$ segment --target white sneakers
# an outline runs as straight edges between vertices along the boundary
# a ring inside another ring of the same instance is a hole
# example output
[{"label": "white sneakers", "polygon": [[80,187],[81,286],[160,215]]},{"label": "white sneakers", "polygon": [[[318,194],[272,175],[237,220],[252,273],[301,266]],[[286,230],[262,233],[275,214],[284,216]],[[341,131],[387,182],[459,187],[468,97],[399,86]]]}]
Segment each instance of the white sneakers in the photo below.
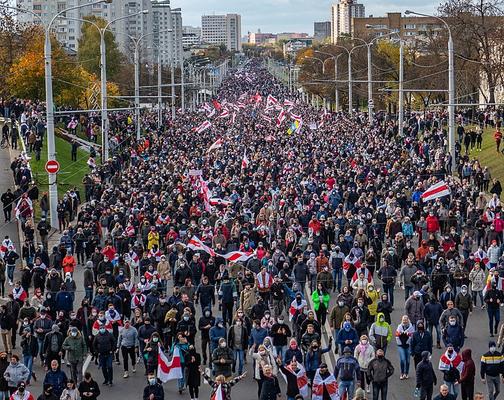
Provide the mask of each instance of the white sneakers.
[{"label": "white sneakers", "polygon": [[129,377],[128,372],[124,372],[123,378],[128,378]]}]

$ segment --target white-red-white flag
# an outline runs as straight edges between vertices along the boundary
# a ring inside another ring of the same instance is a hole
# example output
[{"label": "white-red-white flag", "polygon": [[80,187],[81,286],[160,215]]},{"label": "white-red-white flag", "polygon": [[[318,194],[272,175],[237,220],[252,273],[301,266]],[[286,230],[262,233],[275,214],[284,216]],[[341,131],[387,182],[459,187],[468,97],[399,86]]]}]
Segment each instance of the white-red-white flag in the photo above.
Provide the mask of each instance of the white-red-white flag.
[{"label": "white-red-white flag", "polygon": [[245,151],[242,159],[241,167],[242,169],[246,169],[247,168],[249,164],[249,160],[246,153]]},{"label": "white-red-white flag", "polygon": [[283,104],[285,105],[283,106],[290,107],[294,106],[294,102],[293,102],[289,100],[285,99]]},{"label": "white-red-white flag", "polygon": [[451,193],[448,185],[443,181],[441,181],[437,183],[428,188],[421,196],[422,201],[426,202],[432,200],[449,195]]},{"label": "white-red-white flag", "polygon": [[217,388],[213,395],[211,396],[211,400],[225,400],[223,396],[223,389],[221,383]]},{"label": "white-red-white flag", "polygon": [[201,133],[203,132],[212,126],[212,124],[207,120],[206,119],[203,123],[198,126],[199,127],[194,128],[194,131],[197,133]]},{"label": "white-red-white flag", "polygon": [[253,256],[254,252],[249,252],[234,251],[221,255],[217,255],[231,262],[240,262],[238,261],[244,262],[246,261]]},{"label": "white-red-white flag", "polygon": [[234,124],[236,119],[236,112],[233,112],[231,119],[231,124],[235,125]]},{"label": "white-red-white flag", "polygon": [[275,97],[270,94],[269,94],[267,98],[266,104],[266,108],[267,108],[278,103],[278,101]]},{"label": "white-red-white flag", "polygon": [[213,143],[210,147],[207,152],[210,152],[217,149],[221,148],[223,144],[223,140],[224,139],[220,138],[218,140]]},{"label": "white-red-white flag", "polygon": [[270,123],[272,122],[272,118],[264,114],[262,114],[262,119],[263,119],[268,122]]},{"label": "white-red-white flag", "polygon": [[276,126],[279,127],[285,119],[286,118],[285,113],[285,109],[284,111],[283,107],[276,119]]},{"label": "white-red-white flag", "polygon": [[204,244],[200,239],[195,236],[192,236],[187,245],[187,247],[195,251],[203,251],[212,256],[214,258],[216,254],[214,250],[210,247]]},{"label": "white-red-white flag", "polygon": [[229,116],[230,114],[228,110],[226,109],[224,109],[220,115],[219,114],[218,118],[225,118]]},{"label": "white-red-white flag", "polygon": [[174,347],[173,355],[171,360],[168,360],[167,356],[164,353],[160,347],[158,354],[158,366],[157,377],[160,381],[164,383],[170,380],[179,379],[183,378],[183,373],[182,369],[180,356],[178,347]]},{"label": "white-red-white flag", "polygon": [[219,198],[215,197],[209,199],[209,203],[213,206],[225,206],[225,207],[229,206],[233,204],[232,201],[226,200]]}]

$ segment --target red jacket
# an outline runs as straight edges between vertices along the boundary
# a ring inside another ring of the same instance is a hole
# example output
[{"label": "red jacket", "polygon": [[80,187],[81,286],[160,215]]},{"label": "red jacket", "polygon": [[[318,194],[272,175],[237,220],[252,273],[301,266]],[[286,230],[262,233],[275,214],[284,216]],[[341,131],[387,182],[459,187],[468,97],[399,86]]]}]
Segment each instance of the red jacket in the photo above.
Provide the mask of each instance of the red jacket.
[{"label": "red jacket", "polygon": [[439,221],[437,217],[436,216],[432,216],[428,215],[426,219],[426,228],[428,233],[433,233],[437,232],[440,228]]},{"label": "red jacket", "polygon": [[476,372],[475,364],[471,357],[472,353],[471,349],[464,349],[461,354],[464,365],[460,378],[460,382],[474,383]]}]

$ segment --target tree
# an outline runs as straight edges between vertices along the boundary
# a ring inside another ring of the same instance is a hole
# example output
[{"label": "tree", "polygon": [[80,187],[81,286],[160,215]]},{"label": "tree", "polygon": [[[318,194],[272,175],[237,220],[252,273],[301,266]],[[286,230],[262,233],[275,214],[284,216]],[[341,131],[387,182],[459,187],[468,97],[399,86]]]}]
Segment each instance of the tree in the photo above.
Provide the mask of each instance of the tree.
[{"label": "tree", "polygon": [[[32,39],[12,64],[9,71],[6,81],[9,92],[13,95],[22,98],[27,98],[35,100],[43,100],[45,96],[44,44],[44,33],[40,27],[34,27],[34,35]],[[65,52],[56,40],[52,37],[52,64],[53,86],[53,94],[57,103],[63,95],[62,104],[69,105],[76,105],[81,92],[84,88],[85,82],[80,79],[79,68],[75,62]]]},{"label": "tree", "polygon": [[502,23],[502,17],[504,13],[504,0],[448,0],[439,7],[440,14],[445,17],[451,28],[453,37],[455,41],[455,50],[461,58],[480,64],[480,70],[484,76],[488,90],[489,95],[487,100],[491,103],[495,103],[495,88],[502,79],[502,72],[504,64],[504,27]]},{"label": "tree", "polygon": [[[97,28],[90,23],[82,23],[81,34],[79,41],[78,52],[77,56],[79,61],[85,70],[99,77],[101,72],[100,47],[100,34]],[[106,61],[107,79],[114,80],[120,70],[121,64],[123,60],[123,56],[119,49],[114,37],[113,33],[107,30],[105,33]],[[101,18],[94,16],[88,16],[83,19],[98,25],[101,29],[105,28],[107,21]]]}]

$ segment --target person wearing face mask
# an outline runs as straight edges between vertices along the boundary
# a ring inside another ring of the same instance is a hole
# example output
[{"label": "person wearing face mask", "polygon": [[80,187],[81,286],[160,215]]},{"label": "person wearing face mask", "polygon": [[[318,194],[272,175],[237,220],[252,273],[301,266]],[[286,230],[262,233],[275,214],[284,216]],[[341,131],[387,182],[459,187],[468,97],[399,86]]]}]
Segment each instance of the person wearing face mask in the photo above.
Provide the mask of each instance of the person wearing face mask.
[{"label": "person wearing face mask", "polygon": [[385,355],[388,344],[392,341],[392,329],[389,323],[387,322],[383,313],[378,313],[376,320],[371,326],[369,332],[369,339],[371,343],[375,350],[382,349]]},{"label": "person wearing face mask", "polygon": [[61,354],[62,345],[64,338],[62,334],[58,325],[54,324],[51,328],[51,332],[47,333],[44,339],[43,348],[45,364],[48,368],[52,360],[60,362],[62,353]]},{"label": "person wearing face mask", "polygon": [[34,398],[30,391],[29,392],[26,388],[26,384],[24,382],[20,382],[17,387],[17,390],[10,396],[10,400],[34,400]]},{"label": "person wearing face mask", "polygon": [[21,344],[23,360],[24,365],[30,370],[30,374],[27,383],[30,384],[30,379],[33,375],[35,381],[36,377],[33,371],[33,359],[37,356],[38,350],[38,344],[36,338],[34,337],[30,328],[26,327],[23,331],[22,335]]},{"label": "person wearing face mask", "polygon": [[243,325],[243,320],[238,318],[232,324],[228,331],[227,337],[227,341],[231,350],[233,351],[234,358],[234,362],[232,368],[233,374],[236,370],[236,363],[238,363],[238,374],[240,375],[243,373],[244,355],[247,350],[249,341],[247,328]]},{"label": "person wearing face mask", "polygon": [[329,308],[330,297],[329,293],[322,283],[318,283],[317,288],[312,294],[312,299],[317,317],[317,321],[322,325],[324,325],[326,321],[328,306]]},{"label": "person wearing face mask", "polygon": [[288,339],[293,335],[289,327],[285,322],[284,317],[281,315],[277,317],[276,322],[272,325],[271,329],[271,333],[273,344],[275,348],[277,355],[283,359],[283,357],[287,348]]},{"label": "person wearing face mask", "polygon": [[475,263],[473,268],[469,274],[469,280],[471,284],[471,290],[473,305],[477,307],[477,300],[479,296],[481,305],[481,309],[485,307],[483,296],[483,291],[485,287],[486,283],[486,275],[485,271],[481,268],[479,263]]},{"label": "person wearing face mask", "polygon": [[445,308],[446,310],[448,301],[450,301],[454,302],[455,298],[455,294],[450,284],[447,284],[444,288],[444,290],[439,297],[439,300],[444,310]]},{"label": "person wearing face mask", "polygon": [[103,323],[99,328],[97,335],[94,338],[92,345],[94,354],[98,354],[100,367],[102,371],[104,378],[104,385],[113,385],[113,355],[116,348],[116,342],[111,332],[109,331]]},{"label": "person wearing face mask", "polygon": [[352,354],[355,348],[359,341],[359,337],[357,331],[354,329],[349,321],[344,321],[342,327],[338,334],[337,343],[340,348],[340,354],[343,354],[343,350],[347,347],[351,350]]},{"label": "person wearing face mask", "polygon": [[367,377],[368,381],[372,384],[373,390],[373,399],[378,400],[380,394],[381,392],[381,399],[386,400],[388,391],[388,381],[390,377],[394,374],[394,368],[391,362],[386,358],[383,349],[376,350],[376,357],[371,360],[368,365],[367,372]]},{"label": "person wearing face mask", "polygon": [[458,384],[460,380],[460,376],[463,370],[463,361],[460,355],[456,352],[451,344],[448,344],[447,349],[444,354],[440,357],[438,369],[443,372],[443,377],[444,383],[448,388],[448,392],[456,398],[458,395]]},{"label": "person wearing face mask", "polygon": [[154,332],[151,337],[148,343],[147,343],[143,352],[143,356],[146,360],[146,373],[154,373],[157,371],[158,361],[158,357],[159,351],[163,350],[162,344],[158,333]]},{"label": "person wearing face mask", "polygon": [[356,330],[359,335],[366,334],[369,326],[372,320],[370,315],[369,310],[366,305],[364,297],[357,298],[356,306],[352,308],[351,313],[352,319]]},{"label": "person wearing face mask", "polygon": [[432,354],[433,345],[432,336],[428,331],[426,331],[424,322],[425,321],[421,320],[417,322],[417,328],[412,338],[411,345],[411,355],[413,356],[415,368],[421,360],[423,351],[427,351]]},{"label": "person wearing face mask", "polygon": [[422,320],[424,316],[424,309],[425,307],[422,298],[421,292],[415,291],[405,303],[405,311],[409,319],[413,325],[416,325],[417,321]]},{"label": "person wearing face mask", "polygon": [[283,363],[285,364],[289,364],[293,359],[297,360],[299,363],[303,363],[303,354],[301,351],[295,338],[292,338],[289,343],[289,346],[285,352],[283,359]]},{"label": "person wearing face mask", "polygon": [[183,332],[185,336],[190,344],[194,345],[195,340],[195,336],[197,331],[194,318],[186,311],[182,316],[181,320],[178,323],[176,329],[177,332]]},{"label": "person wearing face mask", "polygon": [[416,378],[415,393],[418,393],[419,400],[432,400],[433,391],[433,387],[437,384],[437,378],[432,364],[430,360],[431,356],[428,351],[424,351],[421,355],[421,361],[418,363],[416,371]]},{"label": "person wearing face mask", "polygon": [[219,340],[217,348],[213,351],[212,356],[212,361],[213,371],[215,375],[223,375],[228,379],[232,374],[232,367],[235,362],[233,352],[227,344],[225,337],[225,333]]},{"label": "person wearing face mask", "polygon": [[480,365],[480,373],[482,382],[487,384],[489,400],[495,400],[500,392],[500,376],[504,376],[503,372],[504,356],[497,349],[495,342],[491,341],[489,344],[489,351],[482,355]]},{"label": "person wearing face mask", "polygon": [[330,314],[329,323],[332,330],[334,340],[337,341],[338,334],[344,319],[344,315],[350,311],[349,305],[346,305],[343,299],[337,299],[337,303],[332,309]]},{"label": "person wearing face mask", "polygon": [[210,352],[213,353],[215,349],[219,348],[218,347],[220,338],[222,338],[226,337],[226,330],[224,326],[224,322],[221,318],[217,318],[216,317],[214,326],[213,326],[209,329],[210,347]]},{"label": "person wearing face mask", "polygon": [[63,343],[62,348],[66,353],[67,360],[70,364],[70,369],[71,377],[75,382],[80,381],[80,373],[83,360],[86,355],[88,350],[84,339],[80,331],[77,328],[73,327],[69,329],[68,334]]},{"label": "person wearing face mask", "polygon": [[455,306],[461,313],[463,318],[463,322],[464,332],[465,334],[465,329],[467,325],[469,314],[471,314],[473,310],[473,304],[471,295],[468,291],[468,287],[462,284],[460,292],[456,295],[455,300]]},{"label": "person wearing face mask", "polygon": [[[354,356],[357,360],[359,364],[360,370],[360,376],[358,377],[360,381],[360,387],[365,390],[366,388],[366,380],[367,376],[368,366],[370,362],[375,356],[375,352],[374,348],[370,344],[367,335],[362,335],[359,342],[354,351]],[[371,392],[370,391],[369,385],[370,383],[368,379],[367,386],[367,393]]]},{"label": "person wearing face mask", "polygon": [[472,358],[472,349],[464,349],[461,354],[462,360],[464,364],[460,379],[462,400],[473,400],[474,396],[474,386],[476,373],[476,369],[475,364]]},{"label": "person wearing face mask", "polygon": [[212,315],[211,308],[207,308],[203,311],[203,315],[199,319],[198,324],[198,328],[200,332],[201,336],[201,345],[203,356],[203,364],[207,365],[207,353],[211,363],[211,355],[212,351],[210,339],[210,330],[215,324],[215,319]]},{"label": "person wearing face mask", "polygon": [[149,374],[147,378],[148,383],[143,392],[143,400],[164,400],[164,391],[163,387],[159,382],[155,375],[156,374]]}]

